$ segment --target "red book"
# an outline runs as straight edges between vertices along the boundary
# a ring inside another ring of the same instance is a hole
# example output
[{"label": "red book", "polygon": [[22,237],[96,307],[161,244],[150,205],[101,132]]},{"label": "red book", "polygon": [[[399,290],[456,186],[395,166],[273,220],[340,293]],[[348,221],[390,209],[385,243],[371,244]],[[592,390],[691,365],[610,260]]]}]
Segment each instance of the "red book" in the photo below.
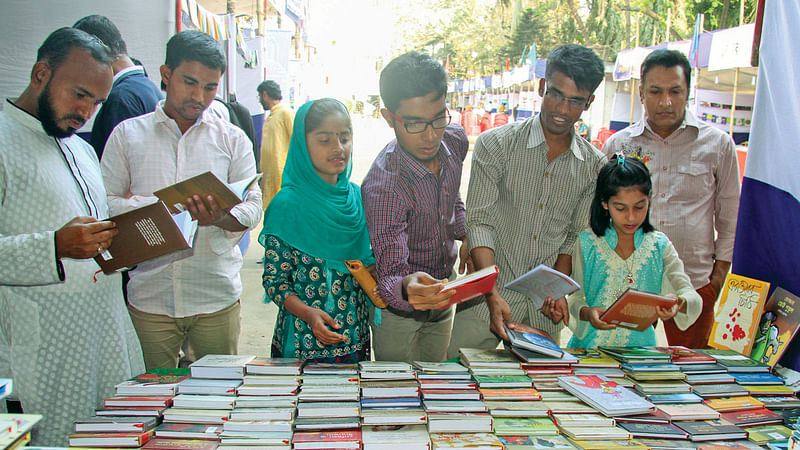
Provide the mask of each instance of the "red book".
[{"label": "red book", "polygon": [[639,331],[643,331],[657,320],[657,315],[656,306],[660,306],[663,308],[670,308],[676,304],[679,300],[635,289],[627,288],[616,300],[600,317],[604,322],[614,324],[621,327],[632,329]]},{"label": "red book", "polygon": [[70,435],[68,439],[70,447],[140,447],[146,443],[152,436],[152,431],[139,433],[119,433],[111,434],[89,433],[78,433]]},{"label": "red book", "polygon": [[496,265],[476,271],[462,278],[446,283],[441,292],[446,292],[454,289],[457,293],[451,298],[449,303],[440,309],[444,309],[453,304],[464,302],[479,296],[487,294],[494,288],[499,271]]},{"label": "red book", "polygon": [[131,416],[154,417],[161,417],[166,408],[162,406],[150,407],[139,407],[117,406],[106,407],[96,410],[96,416]]},{"label": "red book", "polygon": [[218,441],[192,439],[173,439],[157,438],[149,441],[146,445],[141,448],[144,450],[214,450],[218,447],[219,443]]},{"label": "red book", "polygon": [[709,356],[682,346],[664,346],[662,347],[650,347],[653,349],[672,355],[671,363],[679,365],[704,364],[712,364],[717,363],[715,359]]},{"label": "red book", "polygon": [[173,396],[154,396],[150,397],[113,397],[104,400],[104,407],[169,407],[172,403]]},{"label": "red book", "polygon": [[322,448],[319,443],[330,442],[337,442],[336,449],[342,449],[347,448],[360,449],[362,437],[360,429],[350,429],[346,430],[312,431],[307,432],[299,431],[294,433],[292,440],[293,448],[298,450],[305,449],[313,449]]},{"label": "red book", "polygon": [[761,409],[741,410],[721,413],[721,418],[741,427],[745,427],[761,425],[778,424],[783,423],[783,417],[765,408],[759,408]]}]

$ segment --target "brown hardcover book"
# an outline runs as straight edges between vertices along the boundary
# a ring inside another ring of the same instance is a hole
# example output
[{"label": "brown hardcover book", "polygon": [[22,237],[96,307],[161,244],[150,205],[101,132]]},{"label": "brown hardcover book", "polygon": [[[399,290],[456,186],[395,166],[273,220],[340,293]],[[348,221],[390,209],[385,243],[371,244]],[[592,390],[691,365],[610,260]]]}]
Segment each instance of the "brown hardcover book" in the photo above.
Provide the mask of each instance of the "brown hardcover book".
[{"label": "brown hardcover book", "polygon": [[179,182],[175,184],[154,192],[154,195],[164,202],[173,213],[183,210],[183,204],[190,196],[197,195],[204,199],[209,195],[213,196],[219,207],[224,210],[228,210],[242,201],[246,192],[252,188],[261,177],[261,174],[230,184],[225,183],[209,171],[196,176]]},{"label": "brown hardcover book", "polygon": [[191,256],[191,250],[197,226],[197,222],[192,220],[188,212],[182,213],[172,216],[163,202],[157,202],[107,219],[114,222],[119,232],[113,239],[110,247],[94,258],[103,271],[108,274],[120,269],[128,267],[159,257],[184,250],[181,254],[174,255],[175,260]]},{"label": "brown hardcover book", "polygon": [[679,300],[660,295],[634,289],[628,288],[616,300],[599,318],[608,323],[615,324],[621,327],[642,331],[654,323],[657,319],[656,305],[665,308],[670,308],[676,304]]}]

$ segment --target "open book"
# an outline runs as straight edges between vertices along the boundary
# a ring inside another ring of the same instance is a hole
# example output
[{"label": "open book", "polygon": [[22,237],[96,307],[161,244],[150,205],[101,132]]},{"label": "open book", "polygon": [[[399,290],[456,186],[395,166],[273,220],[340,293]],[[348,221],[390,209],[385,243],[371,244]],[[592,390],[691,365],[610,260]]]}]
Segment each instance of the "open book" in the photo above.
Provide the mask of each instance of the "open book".
[{"label": "open book", "polygon": [[677,299],[630,288],[627,288],[616,300],[599,318],[605,322],[617,325],[621,327],[632,329],[639,331],[643,331],[657,320],[657,306],[664,308],[670,308],[675,305],[678,301]]},{"label": "open book", "polygon": [[260,173],[240,181],[229,184],[224,182],[211,172],[209,171],[154,192],[154,195],[164,202],[170,209],[174,213],[182,211],[184,201],[193,195],[197,195],[204,199],[209,195],[213,196],[219,207],[226,211],[243,201],[247,191],[253,188],[261,177]]},{"label": "open book", "polygon": [[444,309],[453,304],[460,303],[482,295],[488,294],[494,288],[499,271],[497,266],[493,265],[474,272],[459,279],[446,283],[440,292],[445,292],[451,290],[456,290],[456,294],[451,297],[450,302],[441,309]]},{"label": "open book", "polygon": [[544,265],[540,265],[506,284],[505,288],[521,293],[531,299],[537,309],[543,306],[545,298],[550,297],[555,300],[570,294],[580,288],[579,284],[569,276]]},{"label": "open book", "polygon": [[512,347],[518,347],[535,352],[557,358],[563,357],[564,351],[552,340],[539,334],[529,333],[525,333],[510,329],[504,324],[504,329],[508,337]]},{"label": "open book", "polygon": [[105,274],[166,255],[182,251],[175,260],[191,256],[191,250],[197,228],[197,221],[192,219],[188,210],[172,216],[164,203],[160,201],[107,219],[117,224],[118,233],[113,239],[110,247],[94,258]]}]

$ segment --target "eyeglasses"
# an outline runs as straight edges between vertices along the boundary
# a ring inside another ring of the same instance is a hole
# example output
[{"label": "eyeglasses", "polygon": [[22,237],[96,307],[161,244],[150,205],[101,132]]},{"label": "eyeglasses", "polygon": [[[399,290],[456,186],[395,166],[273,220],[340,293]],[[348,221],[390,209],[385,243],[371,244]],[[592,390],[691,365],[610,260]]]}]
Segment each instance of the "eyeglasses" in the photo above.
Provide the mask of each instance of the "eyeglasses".
[{"label": "eyeglasses", "polygon": [[392,117],[403,125],[407,133],[412,134],[419,134],[425,132],[429,125],[436,130],[445,128],[451,122],[451,117],[448,110],[445,110],[445,115],[426,122],[407,122],[399,117],[390,110],[386,109]]},{"label": "eyeglasses", "polygon": [[582,98],[569,98],[565,97],[562,93],[549,87],[545,93],[545,96],[549,97],[559,103],[560,103],[566,100],[571,108],[576,109],[581,109],[585,108],[588,104],[588,99]]}]

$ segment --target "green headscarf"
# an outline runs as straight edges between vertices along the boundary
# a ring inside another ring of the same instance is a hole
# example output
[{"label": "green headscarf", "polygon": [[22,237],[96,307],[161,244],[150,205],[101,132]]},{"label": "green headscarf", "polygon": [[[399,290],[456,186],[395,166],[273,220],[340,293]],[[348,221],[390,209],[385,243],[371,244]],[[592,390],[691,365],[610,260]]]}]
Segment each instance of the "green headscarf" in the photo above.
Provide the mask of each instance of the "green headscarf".
[{"label": "green headscarf", "polygon": [[302,105],[296,114],[280,191],[272,198],[264,215],[263,228],[259,236],[259,242],[265,247],[266,235],[274,235],[303,253],[325,260],[328,267],[343,273],[348,273],[344,260],[361,260],[365,266],[374,263],[361,197],[360,187],[349,181],[352,170],[352,155],[335,185],[329,184],[316,173],[308,153],[306,140],[305,119],[315,100]]}]

